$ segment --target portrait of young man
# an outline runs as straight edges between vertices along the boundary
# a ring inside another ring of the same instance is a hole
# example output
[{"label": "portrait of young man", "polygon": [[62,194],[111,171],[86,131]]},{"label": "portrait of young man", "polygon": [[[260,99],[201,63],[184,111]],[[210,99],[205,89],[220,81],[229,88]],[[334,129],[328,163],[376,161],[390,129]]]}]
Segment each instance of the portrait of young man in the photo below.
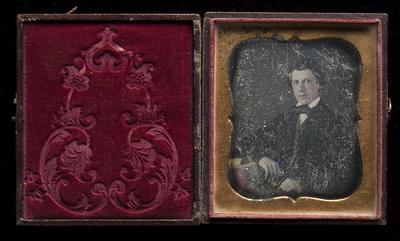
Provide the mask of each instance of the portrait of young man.
[{"label": "portrait of young man", "polygon": [[[309,197],[332,199],[344,198],[354,192],[360,182],[362,174],[361,156],[357,131],[357,122],[352,115],[332,111],[321,92],[328,93],[326,89],[326,82],[330,80],[319,64],[315,60],[304,55],[287,68],[287,72],[289,89],[288,93],[294,98],[294,104],[287,108],[278,110],[276,115],[264,124],[249,136],[243,137],[251,147],[251,152],[232,150],[232,156],[241,159],[241,165],[229,173],[232,185],[241,195],[253,198],[268,198],[280,196],[288,196],[295,198],[304,196]],[[331,96],[330,103],[334,103]]]}]

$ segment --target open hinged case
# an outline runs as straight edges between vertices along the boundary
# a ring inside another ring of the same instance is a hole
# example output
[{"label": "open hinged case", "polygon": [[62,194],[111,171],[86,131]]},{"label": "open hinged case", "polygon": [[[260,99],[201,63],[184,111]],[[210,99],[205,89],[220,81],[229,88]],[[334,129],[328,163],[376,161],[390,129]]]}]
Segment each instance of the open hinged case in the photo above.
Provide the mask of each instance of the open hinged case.
[{"label": "open hinged case", "polygon": [[17,224],[84,225],[199,224],[225,221],[246,222],[280,220],[322,220],[329,222],[385,223],[386,122],[388,110],[386,68],[387,16],[383,14],[241,13],[207,13],[204,18],[203,59],[204,85],[201,85],[200,16],[191,14],[62,14],[21,15],[17,17],[18,43],[17,118]]},{"label": "open hinged case", "polygon": [[273,220],[324,220],[328,222],[339,222],[343,221],[385,223],[385,188],[386,128],[388,107],[386,69],[387,16],[383,14],[262,13],[206,13],[204,21],[204,130],[204,179],[207,183],[208,191],[204,194],[209,203],[204,213],[210,217],[210,222],[229,221],[245,222]]},{"label": "open hinged case", "polygon": [[85,224],[198,224],[200,220],[200,111],[200,68],[201,62],[200,43],[201,35],[200,16],[192,14],[38,14],[38,15],[17,15],[18,33],[18,91],[16,99],[17,111],[17,224]]}]

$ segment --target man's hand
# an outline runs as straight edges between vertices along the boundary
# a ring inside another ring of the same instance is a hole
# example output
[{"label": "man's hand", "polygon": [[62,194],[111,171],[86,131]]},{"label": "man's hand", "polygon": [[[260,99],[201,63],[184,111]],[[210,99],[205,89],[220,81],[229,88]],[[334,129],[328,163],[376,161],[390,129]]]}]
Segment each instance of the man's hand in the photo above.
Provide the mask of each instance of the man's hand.
[{"label": "man's hand", "polygon": [[258,163],[265,171],[265,177],[266,179],[270,178],[274,178],[278,176],[279,174],[279,164],[271,159],[267,157],[263,157]]},{"label": "man's hand", "polygon": [[297,193],[301,192],[301,187],[299,182],[293,179],[289,178],[287,178],[281,183],[280,188],[281,189],[286,192],[297,192]]}]

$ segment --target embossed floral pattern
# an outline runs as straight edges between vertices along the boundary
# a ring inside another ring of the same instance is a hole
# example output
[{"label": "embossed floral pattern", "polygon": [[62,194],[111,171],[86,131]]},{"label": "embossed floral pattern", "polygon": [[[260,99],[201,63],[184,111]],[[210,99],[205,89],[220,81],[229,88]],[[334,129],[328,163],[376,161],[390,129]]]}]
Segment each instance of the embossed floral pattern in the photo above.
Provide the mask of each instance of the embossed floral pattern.
[{"label": "embossed floral pattern", "polygon": [[55,127],[68,126],[78,126],[85,129],[90,129],[95,123],[95,119],[92,115],[88,115],[86,116],[82,114],[81,108],[77,107],[73,107],[72,109],[68,110],[62,106],[61,106],[58,112],[59,113],[53,113],[53,126]]},{"label": "embossed floral pattern", "polygon": [[143,73],[139,72],[137,73],[131,73],[128,77],[128,81],[129,81],[128,85],[139,84],[144,84],[145,82],[145,78]]},{"label": "embossed floral pattern", "polygon": [[154,70],[154,65],[151,63],[145,62],[144,55],[140,53],[135,53],[135,54],[132,60],[132,64],[130,68],[130,72],[127,77],[127,85],[128,89],[141,89],[145,87],[146,91],[151,91],[154,87],[154,85],[152,79],[152,74],[151,74]]},{"label": "embossed floral pattern", "polygon": [[90,164],[90,158],[92,155],[92,151],[89,146],[82,144],[78,144],[75,140],[64,147],[66,149],[65,150],[60,156],[64,168],[67,169],[72,172],[78,177],[82,180],[84,179],[85,168]]},{"label": "embossed floral pattern", "polygon": [[27,196],[33,198],[33,199],[42,200],[44,195],[46,194],[46,190],[40,180],[40,175],[37,173],[29,169],[25,171],[25,175],[24,180],[26,186],[25,191]]},{"label": "embossed floral pattern", "polygon": [[[88,90],[89,86],[89,78],[84,75],[84,71],[78,69],[77,67],[73,66],[66,66],[63,71],[64,77],[64,82],[63,86],[68,89],[72,89],[77,91],[81,91]],[[84,67],[83,70],[85,69]]]},{"label": "embossed floral pattern", "polygon": [[175,184],[174,188],[173,189],[174,193],[174,197],[175,201],[177,201],[181,199],[187,198],[189,196],[189,192],[183,188],[178,184]]},{"label": "embossed floral pattern", "polygon": [[[164,113],[159,110],[154,96],[152,74],[154,67],[153,63],[146,62],[143,54],[137,53],[133,55],[131,51],[126,51],[112,40],[118,34],[107,26],[104,31],[99,34],[101,40],[75,58],[73,65],[67,65],[62,69],[63,79],[63,87],[69,90],[65,100],[65,104],[60,107],[58,112],[53,114],[53,130],[47,139],[41,151],[39,174],[29,170],[25,176],[26,196],[39,200],[46,195],[61,208],[72,213],[85,216],[95,213],[104,208],[107,204],[111,204],[120,209],[131,214],[142,213],[156,208],[161,205],[166,198],[172,197],[176,200],[191,197],[184,183],[190,181],[191,173],[189,167],[179,174],[178,170],[179,164],[178,152],[173,139],[167,129]],[[90,130],[95,126],[96,120],[94,116],[85,112],[84,106],[79,106],[72,101],[75,92],[87,91],[93,74],[111,73],[119,74],[126,83],[126,87],[131,94],[144,93],[143,99],[134,104],[131,109],[124,111],[122,115],[128,127],[126,147],[127,151],[123,159],[130,167],[122,166],[118,177],[114,177],[112,184],[104,184],[98,180],[93,158],[94,154],[91,145]],[[84,191],[74,194],[73,202],[64,200],[64,188],[77,182],[83,186]],[[147,185],[154,188],[154,196],[152,200],[142,200],[142,194],[136,192],[137,185]]]}]

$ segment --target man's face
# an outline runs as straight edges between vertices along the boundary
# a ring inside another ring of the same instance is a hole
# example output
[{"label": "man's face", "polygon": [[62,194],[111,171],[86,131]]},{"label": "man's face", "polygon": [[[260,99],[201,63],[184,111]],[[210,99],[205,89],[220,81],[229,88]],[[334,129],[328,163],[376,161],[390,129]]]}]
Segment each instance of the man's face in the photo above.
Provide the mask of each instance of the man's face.
[{"label": "man's face", "polygon": [[300,105],[305,105],[309,104],[314,100],[319,97],[319,91],[321,87],[312,71],[308,69],[303,69],[305,70],[294,70],[292,73],[291,78],[291,82],[294,94],[295,97]]}]

